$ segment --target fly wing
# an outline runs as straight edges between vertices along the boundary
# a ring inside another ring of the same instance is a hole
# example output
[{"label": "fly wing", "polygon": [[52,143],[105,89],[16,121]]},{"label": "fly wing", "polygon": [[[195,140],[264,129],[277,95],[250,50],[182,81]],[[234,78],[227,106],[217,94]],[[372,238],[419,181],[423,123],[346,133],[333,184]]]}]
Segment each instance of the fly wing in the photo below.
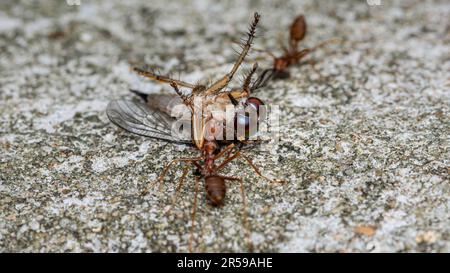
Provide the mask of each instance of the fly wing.
[{"label": "fly wing", "polygon": [[164,140],[172,142],[192,143],[192,141],[187,134],[190,128],[183,128],[183,132],[180,133],[178,126],[178,130],[172,130],[172,129],[176,120],[164,113],[144,103],[124,100],[114,100],[109,103],[106,110],[108,118],[115,124],[123,129],[138,135],[146,136],[152,138]]},{"label": "fly wing", "polygon": [[147,105],[148,105],[152,108],[160,110],[160,111],[165,113],[170,116],[175,117],[180,115],[177,112],[177,108],[175,107],[178,107],[178,109],[182,109],[184,111],[188,111],[190,110],[186,107],[182,107],[184,106],[183,101],[178,95],[174,94],[149,94],[147,97]]},{"label": "fly wing", "polygon": [[189,111],[188,107],[184,107],[183,100],[178,95],[174,94],[148,94],[138,90],[130,89],[130,91],[138,95],[141,99],[147,103],[150,108],[156,109],[172,117],[176,117],[181,115],[179,112]]}]

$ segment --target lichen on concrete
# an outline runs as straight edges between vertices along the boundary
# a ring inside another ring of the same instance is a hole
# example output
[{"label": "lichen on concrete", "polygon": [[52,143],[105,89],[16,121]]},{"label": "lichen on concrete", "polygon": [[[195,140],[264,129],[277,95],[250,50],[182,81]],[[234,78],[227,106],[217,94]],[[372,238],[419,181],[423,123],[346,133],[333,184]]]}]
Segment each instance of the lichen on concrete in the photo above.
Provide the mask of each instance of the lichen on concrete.
[{"label": "lichen on concrete", "polygon": [[[281,110],[281,142],[274,148],[256,147],[245,151],[268,176],[287,180],[286,185],[274,186],[257,177],[243,162],[234,161],[224,172],[244,178],[252,240],[257,252],[394,252],[450,252],[449,116],[450,90],[450,43],[448,17],[450,6],[446,1],[382,1],[380,6],[369,5],[367,1],[251,1],[239,5],[224,1],[82,1],[80,6],[71,6],[62,1],[1,1],[0,13],[0,251],[5,252],[182,252],[187,251],[194,186],[193,173],[189,175],[176,206],[168,213],[182,168],[170,172],[162,192],[152,188],[142,194],[162,171],[164,163],[174,158],[198,155],[198,151],[189,146],[167,143],[133,135],[117,128],[106,118],[105,107],[111,99],[132,98],[129,88],[150,92],[170,92],[170,88],[138,77],[129,70],[132,65],[147,65],[190,82],[207,81],[228,71],[235,58],[233,41],[240,38],[256,10],[263,15],[255,47],[280,51],[276,41],[281,32],[287,40],[287,27],[297,14],[304,13],[310,28],[303,45],[310,46],[335,36],[343,41],[313,53],[308,59],[314,61],[291,69],[291,79],[273,82],[256,94],[267,103],[279,105]],[[220,209],[209,206],[203,192],[199,197],[195,233],[195,251],[247,251],[238,183],[229,183],[226,205]],[[253,51],[247,60],[246,67],[258,60],[261,68],[271,66],[270,59]]]}]

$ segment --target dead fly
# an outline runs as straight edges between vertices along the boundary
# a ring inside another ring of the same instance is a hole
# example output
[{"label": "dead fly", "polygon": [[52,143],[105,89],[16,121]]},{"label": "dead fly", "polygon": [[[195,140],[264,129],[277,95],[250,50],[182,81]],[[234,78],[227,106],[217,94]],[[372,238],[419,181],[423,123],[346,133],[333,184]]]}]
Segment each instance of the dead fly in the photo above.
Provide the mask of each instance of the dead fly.
[{"label": "dead fly", "polygon": [[317,49],[322,47],[329,43],[338,42],[338,39],[333,39],[327,40],[311,48],[299,49],[299,43],[303,40],[306,35],[307,31],[307,25],[305,19],[303,15],[298,15],[291,24],[290,31],[289,45],[286,47],[282,41],[279,42],[283,51],[283,56],[277,57],[271,52],[267,50],[257,50],[266,53],[273,58],[273,64],[274,78],[282,79],[287,78],[290,76],[289,72],[286,70],[291,66],[297,64],[306,56]]},{"label": "dead fly", "polygon": [[[264,104],[261,100],[251,96],[253,91],[264,85],[270,75],[264,73],[254,81],[251,80],[257,69],[256,63],[245,79],[241,88],[225,90],[229,83],[244,60],[252,44],[260,17],[256,12],[246,38],[241,45],[242,49],[230,72],[209,86],[197,85],[174,79],[136,68],[134,69],[138,74],[156,81],[170,84],[177,95],[172,96],[159,94],[145,95],[136,91],[147,103],[121,100],[113,101],[107,106],[107,114],[110,120],[121,128],[136,134],[167,141],[183,143],[192,143],[203,153],[199,156],[192,158],[177,158],[168,163],[163,170],[159,178],[159,189],[161,190],[165,176],[173,164],[181,162],[186,164],[178,184],[174,198],[174,204],[189,170],[189,166],[194,166],[204,180],[204,185],[207,198],[214,207],[223,205],[226,192],[226,181],[234,181],[239,182],[244,207],[243,218],[247,233],[246,235],[249,245],[251,245],[246,216],[246,202],[243,182],[241,178],[221,175],[219,172],[233,160],[240,158],[249,164],[258,175],[271,182],[279,183],[280,181],[270,179],[264,176],[246,155],[237,147],[246,142],[246,137],[241,137],[225,147],[223,141],[219,141],[218,132],[222,132],[225,125],[221,119],[217,119],[212,113],[218,109],[223,109],[229,106],[242,104],[257,109]],[[180,104],[184,107],[178,114],[184,115],[187,109],[190,138],[186,139],[183,135],[173,131],[174,126],[173,109]],[[199,183],[199,176],[195,178],[195,195],[193,205],[191,234],[189,242],[189,249],[192,250],[192,244]],[[247,129],[248,124],[255,121],[249,116],[240,116],[236,113],[233,118],[235,124],[243,126]],[[179,88],[186,88],[192,91],[186,95]],[[256,119],[260,119],[261,113],[257,112]],[[221,145],[226,148],[221,149]]]}]

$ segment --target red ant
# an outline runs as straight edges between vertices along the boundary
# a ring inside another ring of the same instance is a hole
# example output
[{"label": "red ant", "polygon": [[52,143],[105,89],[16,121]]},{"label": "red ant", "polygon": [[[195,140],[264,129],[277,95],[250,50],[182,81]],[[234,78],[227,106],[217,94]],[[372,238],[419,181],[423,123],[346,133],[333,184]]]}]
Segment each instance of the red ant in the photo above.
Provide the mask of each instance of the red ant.
[{"label": "red ant", "polygon": [[266,53],[272,57],[274,61],[272,70],[274,71],[273,76],[275,78],[282,79],[289,78],[290,74],[287,70],[290,66],[297,64],[306,56],[317,49],[322,47],[329,43],[336,42],[340,39],[333,39],[327,40],[311,48],[306,48],[299,50],[299,43],[305,38],[307,31],[307,26],[306,21],[303,15],[300,15],[295,18],[290,27],[290,32],[289,45],[287,48],[280,40],[281,47],[283,51],[283,55],[279,57],[276,56],[271,52],[267,50],[257,50]]}]

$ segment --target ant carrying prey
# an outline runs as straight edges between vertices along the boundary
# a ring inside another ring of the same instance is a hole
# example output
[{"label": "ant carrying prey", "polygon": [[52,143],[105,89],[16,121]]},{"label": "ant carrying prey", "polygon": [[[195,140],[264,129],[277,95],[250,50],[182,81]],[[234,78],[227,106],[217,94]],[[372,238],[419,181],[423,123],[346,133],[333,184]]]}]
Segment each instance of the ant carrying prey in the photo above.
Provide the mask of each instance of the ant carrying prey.
[{"label": "ant carrying prey", "polygon": [[[174,203],[187,175],[189,165],[195,167],[203,179],[207,199],[214,206],[220,206],[224,204],[226,193],[226,181],[232,181],[239,182],[244,208],[244,225],[247,229],[247,243],[251,246],[247,222],[245,193],[242,178],[223,175],[219,172],[232,161],[239,158],[243,159],[258,175],[272,183],[279,183],[283,181],[270,179],[263,175],[247,156],[243,154],[239,146],[248,142],[252,125],[257,123],[264,118],[263,103],[259,98],[252,96],[253,92],[263,86],[270,77],[269,73],[264,73],[255,80],[251,80],[257,70],[256,63],[246,77],[241,87],[236,89],[227,89],[228,85],[243,62],[249,51],[253,42],[257,25],[260,19],[259,13],[255,13],[245,40],[241,45],[242,49],[230,72],[208,86],[199,84],[193,84],[137,68],[133,68],[138,74],[155,81],[170,84],[176,94],[172,95],[153,94],[145,95],[138,91],[133,91],[143,98],[146,102],[138,102],[123,100],[118,100],[110,102],[107,108],[107,115],[113,123],[130,132],[156,139],[181,143],[193,143],[197,149],[202,152],[200,156],[191,158],[177,158],[167,164],[159,177],[159,189],[162,189],[165,176],[173,164],[181,162],[187,164],[182,173],[174,198]],[[185,117],[190,137],[188,138],[174,132],[174,125],[177,121],[171,116],[175,107],[182,105],[181,115]],[[241,114],[237,112],[230,116],[216,115],[219,110],[224,110],[229,106],[243,106],[253,111],[252,115]],[[188,248],[192,251],[192,244],[199,184],[199,177],[195,176],[195,193],[192,220],[191,235]],[[228,124],[235,124],[238,129],[232,130],[233,140],[230,145],[220,137],[226,130],[228,135]],[[179,88],[186,88],[192,90],[187,96]],[[224,144],[228,144],[225,148],[221,149]]]}]

